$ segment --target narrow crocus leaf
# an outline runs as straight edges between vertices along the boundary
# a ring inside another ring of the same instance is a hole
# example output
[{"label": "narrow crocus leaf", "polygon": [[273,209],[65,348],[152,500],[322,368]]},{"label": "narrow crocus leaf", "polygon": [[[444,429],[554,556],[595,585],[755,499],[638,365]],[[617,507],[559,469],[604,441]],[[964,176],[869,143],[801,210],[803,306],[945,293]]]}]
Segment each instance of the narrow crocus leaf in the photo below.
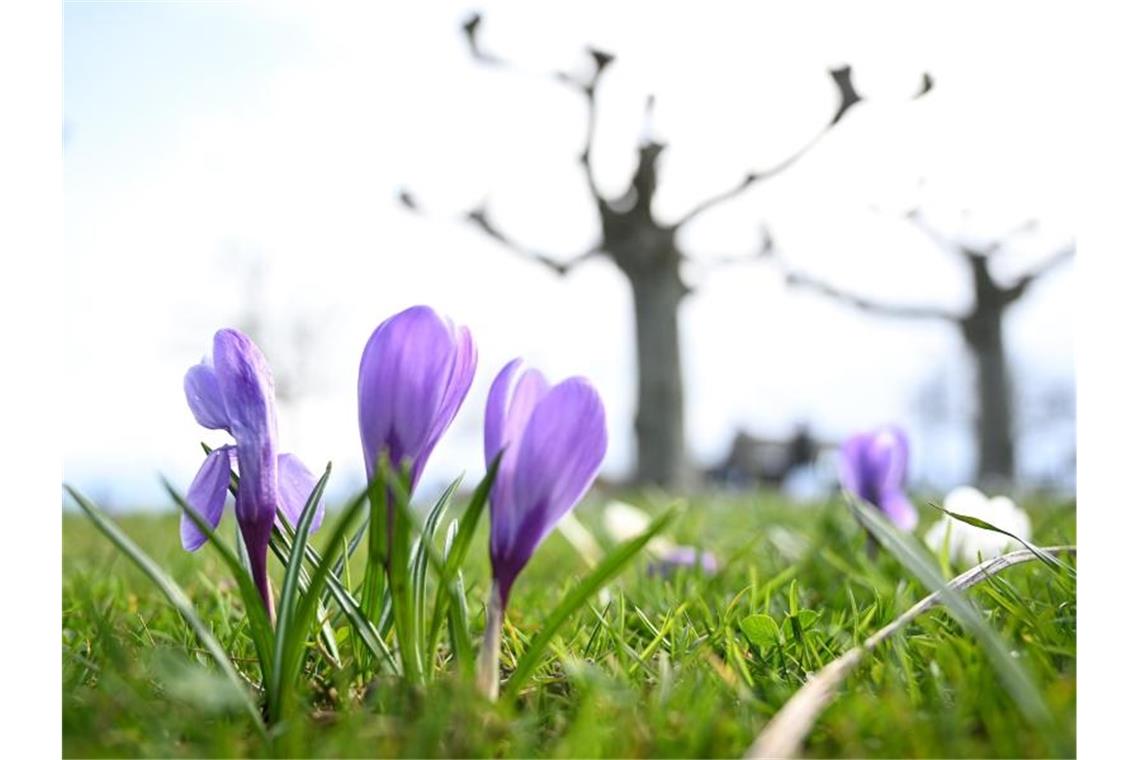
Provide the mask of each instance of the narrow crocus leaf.
[{"label": "narrow crocus leaf", "polygon": [[[462,571],[458,569],[448,583],[448,594],[437,593],[437,606],[441,600],[451,600],[451,604],[444,603],[447,608],[452,651],[462,673],[469,677],[474,671],[474,652],[468,637],[468,616]],[[449,563],[451,556],[457,549],[456,539],[459,533],[459,522],[453,519],[449,526],[445,541],[445,563]],[[433,629],[429,638],[429,651],[434,651],[436,640],[435,622],[433,618]]]},{"label": "narrow crocus leaf", "polygon": [[[294,610],[294,624],[286,639],[286,644],[283,654],[283,680],[286,702],[291,701],[292,689],[301,671],[304,649],[320,597],[320,589],[330,575],[337,547],[344,539],[366,502],[362,497],[346,509],[337,522],[326,544],[321,562],[314,570],[310,587],[303,593]],[[316,504],[311,502],[306,509],[305,516],[311,520]],[[299,525],[299,534],[305,535]]]},{"label": "narrow crocus leaf", "polygon": [[291,640],[299,635],[298,629],[303,626],[307,635],[309,620],[294,618],[299,593],[297,587],[304,556],[304,549],[312,521],[315,516],[331,471],[330,463],[311,494],[299,520],[284,577],[279,601],[273,672],[269,686],[276,698],[270,703],[276,705],[276,712],[270,714],[274,722],[282,717],[291,687],[291,675],[288,671],[287,649]]},{"label": "narrow crocus leaf", "polygon": [[[318,617],[321,621],[320,636],[326,650],[333,662],[334,666],[338,667],[342,665],[331,618],[327,613],[326,606],[322,603],[318,610]],[[271,537],[270,549],[283,566],[287,565],[292,551],[293,539],[277,525]],[[298,586],[303,594],[309,588],[310,578],[303,565],[298,576]],[[305,546],[305,560],[310,562],[312,556],[311,547]]]},{"label": "narrow crocus leaf", "polygon": [[536,668],[540,665],[547,646],[564,623],[603,586],[619,573],[653,537],[661,533],[675,515],[675,510],[670,508],[657,517],[643,534],[616,547],[583,579],[573,586],[554,611],[547,616],[545,625],[531,640],[527,650],[503,688],[503,695],[509,699],[516,695]]},{"label": "narrow crocus leaf", "polygon": [[[333,568],[332,574],[335,578],[339,578],[344,574],[345,568],[352,558],[368,532],[369,522],[367,518],[360,527],[359,527],[347,544],[347,549],[341,552],[339,557]],[[328,596],[332,593],[331,588],[325,591],[325,596],[323,600],[327,602]],[[364,491],[365,499],[367,496],[367,490]]]},{"label": "narrow crocus leaf", "polygon": [[[343,564],[343,557],[326,582],[321,599],[322,606],[334,600],[363,643],[375,658],[387,662],[394,672],[400,671],[393,655],[375,626],[367,617],[350,593],[338,582]],[[283,510],[279,510],[275,532],[288,540],[282,545],[270,544],[283,566],[287,564],[291,543],[293,535],[292,524]],[[272,627],[266,618],[268,629],[268,645],[263,674],[266,682],[271,668],[274,636]],[[248,559],[239,529],[237,545],[240,567],[245,568],[245,575],[248,587]],[[306,560],[314,567],[320,564],[321,558],[313,548],[306,544],[305,549]],[[239,477],[231,473],[230,491],[236,494]],[[355,533],[354,542],[358,544],[368,526],[364,525]],[[367,498],[367,491],[363,491],[355,500],[362,502]],[[213,450],[203,442],[202,447],[208,456]],[[335,647],[335,634],[331,634],[331,640]],[[167,483],[167,489],[173,493],[173,489]],[[180,506],[185,508],[185,503],[180,501]],[[331,624],[322,627],[331,629]],[[350,556],[354,545],[350,545]],[[247,609],[251,604],[246,600]],[[322,513],[318,510],[317,517]],[[181,499],[174,493],[176,499]]]},{"label": "narrow crocus leaf", "polygon": [[932,502],[928,502],[928,505],[952,518],[977,528],[998,533],[1013,539],[1030,551],[1048,566],[1057,570],[1064,570],[1075,577],[1076,573],[1074,569],[1038,547],[1013,533],[1005,530],[977,517],[950,511]]},{"label": "narrow crocus leaf", "polygon": [[429,631],[429,648],[433,648],[445,618],[449,616],[449,606],[461,599],[465,602],[465,597],[462,593],[463,586],[454,582],[468,553],[480,518],[485,510],[492,487],[497,475],[501,458],[501,454],[493,457],[487,469],[487,473],[475,489],[458,525],[452,545],[446,553],[443,570],[439,578],[439,583]]},{"label": "narrow crocus leaf", "polygon": [[[405,675],[413,684],[423,684],[423,662],[413,627],[413,614],[411,551],[412,533],[418,522],[410,506],[411,477],[408,466],[401,467],[399,472],[394,471],[387,459],[380,457],[378,461],[378,470],[382,489],[386,494],[387,506],[392,528],[388,540],[389,551],[386,570],[390,589],[396,635]],[[430,545],[424,544],[430,558],[433,549]],[[371,519],[377,519],[374,511]]]},{"label": "narrow crocus leaf", "polygon": [[[400,669],[391,650],[384,641],[381,633],[383,626],[379,627],[367,618],[362,608],[350,592],[340,581],[340,574],[344,566],[345,557],[343,553],[337,552],[340,554],[326,580],[319,600],[320,606],[335,602],[360,640],[376,660],[386,662],[394,673],[398,673]],[[314,569],[320,566],[323,561],[322,555],[311,546],[305,546],[305,557]],[[358,510],[368,499],[367,488],[350,502],[345,511]],[[364,525],[355,534],[358,543],[368,526]],[[390,597],[384,596],[385,609],[390,609]],[[384,620],[383,612],[380,619]]]},{"label": "narrow crocus leaf", "polygon": [[977,639],[1008,692],[1027,719],[1040,728],[1047,729],[1051,720],[1044,698],[1023,667],[1010,653],[1010,646],[981,616],[964,595],[944,582],[938,569],[911,536],[896,529],[876,509],[849,493],[845,493],[848,504],[860,522],[887,550],[931,592],[939,592],[942,602],[959,623]]},{"label": "narrow crocus leaf", "polygon": [[102,511],[69,485],[65,485],[66,490],[99,530],[143,572],[159,589],[187,623],[240,697],[245,708],[263,739],[269,739],[257,704],[230,660],[228,654],[212,633],[210,629],[197,615],[189,598],[173,579],[167,574],[112,521],[105,516]]},{"label": "narrow crocus leaf", "polygon": [[426,610],[428,551],[432,544],[441,519],[462,480],[461,475],[450,483],[428,513],[412,554],[413,628],[416,642],[421,642],[424,647],[424,657],[426,662],[431,662],[431,649],[427,647],[426,635],[427,631],[424,625]]}]

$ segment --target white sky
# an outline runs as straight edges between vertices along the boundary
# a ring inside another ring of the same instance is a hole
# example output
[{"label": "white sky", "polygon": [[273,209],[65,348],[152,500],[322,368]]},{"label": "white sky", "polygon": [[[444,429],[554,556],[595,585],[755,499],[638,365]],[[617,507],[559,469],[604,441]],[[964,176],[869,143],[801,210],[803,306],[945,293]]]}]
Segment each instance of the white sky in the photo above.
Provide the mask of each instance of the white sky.
[{"label": "white sky", "polygon": [[[187,483],[202,457],[196,442],[221,440],[196,426],[182,398],[181,374],[208,349],[213,330],[240,320],[256,297],[271,364],[291,364],[287,329],[304,318],[311,333],[312,393],[281,409],[282,444],[316,468],[332,458],[335,483],[344,489],[362,479],[355,419],[356,368],[365,338],[385,316],[414,303],[428,303],[471,327],[481,354],[475,384],[457,423],[438,448],[426,478],[481,472],[481,415],[489,382],[505,361],[520,354],[555,377],[581,373],[593,378],[607,404],[612,445],[604,472],[621,477],[631,466],[634,371],[630,295],[622,278],[607,261],[592,261],[563,280],[504,251],[468,227],[442,220],[487,199],[493,218],[521,242],[568,256],[592,243],[598,231],[576,159],[585,127],[581,97],[541,76],[548,70],[581,68],[587,43],[618,54],[600,89],[596,164],[604,191],[619,193],[632,168],[646,93],[657,94],[656,137],[666,142],[657,212],[666,219],[786,155],[827,121],[836,105],[827,67],[851,62],[863,102],[796,168],[696,222],[682,240],[694,257],[748,253],[765,222],[794,266],[882,300],[963,306],[969,297],[961,265],[897,217],[915,203],[945,232],[985,240],[1037,217],[1040,231],[1017,238],[998,272],[1014,275],[1071,239],[1076,109],[1065,18],[1014,4],[945,7],[944,15],[884,8],[875,14],[803,4],[777,12],[744,4],[532,3],[311,4],[161,3],[65,4],[65,164],[68,394],[65,476],[98,497],[119,504],[158,499],[157,471]],[[783,435],[801,418],[828,437],[898,419],[914,431],[918,474],[950,485],[969,474],[967,359],[949,327],[878,320],[785,288],[772,266],[761,263],[687,273],[701,288],[681,312],[691,451],[701,463],[722,457],[737,424],[767,435]],[[1073,381],[1073,276],[1069,266],[1046,281],[1012,313],[1007,334],[1024,404]],[[1073,450],[1070,425],[1038,428],[1022,452],[1029,472],[1053,472]],[[484,11],[483,42],[534,75],[477,67],[468,55],[458,26],[475,6]],[[936,430],[919,427],[913,404],[922,384],[943,375],[958,422]],[[406,184],[437,217],[410,216],[392,200]],[[267,274],[254,296],[246,292],[246,257],[263,256]],[[934,73],[936,88],[926,99],[908,101],[924,70]]]}]

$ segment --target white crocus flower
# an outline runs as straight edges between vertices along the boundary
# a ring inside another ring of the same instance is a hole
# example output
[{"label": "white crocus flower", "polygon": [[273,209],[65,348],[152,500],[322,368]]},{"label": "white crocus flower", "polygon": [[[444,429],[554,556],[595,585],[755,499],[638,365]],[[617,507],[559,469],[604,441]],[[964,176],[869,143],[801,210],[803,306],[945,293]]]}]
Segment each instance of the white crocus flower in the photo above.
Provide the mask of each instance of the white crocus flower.
[{"label": "white crocus flower", "polygon": [[[945,515],[925,534],[925,543],[937,554],[948,541],[949,555],[952,561],[962,564],[968,564],[998,556],[1006,551],[1022,547],[1011,538],[996,532],[972,526]],[[948,511],[981,519],[1024,540],[1030,540],[1031,526],[1028,515],[1006,496],[988,497],[973,487],[964,486],[953,489],[945,498],[942,506]]]},{"label": "white crocus flower", "polygon": [[[714,574],[721,567],[717,558],[711,551],[699,551],[696,547],[677,544],[669,538],[659,535],[651,539],[645,548],[657,561],[650,566],[650,572],[654,574],[667,575],[680,567],[699,568],[707,574]],[[638,508],[622,501],[611,501],[606,506],[603,513],[603,527],[614,542],[624,542],[643,534],[649,527],[652,521],[650,515]]]},{"label": "white crocus flower", "polygon": [[[640,536],[648,529],[652,521],[650,516],[642,510],[627,503],[615,500],[608,503],[603,511],[603,527],[614,542],[624,542]],[[676,549],[674,542],[663,536],[655,536],[647,545],[648,550],[656,556],[660,557]]]}]

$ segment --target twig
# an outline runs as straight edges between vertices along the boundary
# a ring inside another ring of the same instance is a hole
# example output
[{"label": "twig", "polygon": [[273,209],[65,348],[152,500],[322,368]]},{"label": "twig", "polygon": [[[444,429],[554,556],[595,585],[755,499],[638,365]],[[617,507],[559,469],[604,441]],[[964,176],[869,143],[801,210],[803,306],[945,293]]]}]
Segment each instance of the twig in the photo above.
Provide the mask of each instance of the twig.
[{"label": "twig", "polygon": [[[745,758],[789,758],[798,755],[802,743],[824,709],[832,700],[840,683],[856,666],[866,653],[939,603],[941,591],[929,595],[871,636],[861,645],[855,646],[814,674],[784,705],[768,723],[745,754]],[[997,557],[982,563],[952,580],[947,587],[960,592],[1011,566],[1036,559],[1032,551],[1022,549]],[[1041,550],[1052,555],[1076,552],[1076,546],[1052,546]]]}]

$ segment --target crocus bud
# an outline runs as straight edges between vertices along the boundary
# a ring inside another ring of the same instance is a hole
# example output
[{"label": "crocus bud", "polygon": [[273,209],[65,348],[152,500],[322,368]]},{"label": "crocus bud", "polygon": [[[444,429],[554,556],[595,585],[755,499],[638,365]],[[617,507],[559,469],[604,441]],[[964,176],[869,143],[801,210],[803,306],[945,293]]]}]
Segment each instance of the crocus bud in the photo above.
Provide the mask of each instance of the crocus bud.
[{"label": "crocus bud", "polygon": [[475,679],[478,690],[492,700],[497,699],[499,675],[498,662],[503,615],[513,583],[541,542],[576,503],[594,481],[607,447],[604,410],[600,397],[589,381],[575,376],[551,387],[541,373],[534,369],[523,370],[520,358],[507,364],[493,382],[487,404],[484,433],[485,455],[488,466],[501,454],[498,471],[490,495],[490,552],[493,580],[487,604],[483,646]]},{"label": "crocus bud", "polygon": [[506,365],[493,382],[488,399],[485,423],[485,454],[488,464],[501,453],[502,457],[490,497],[491,542],[490,549],[493,577],[504,607],[515,579],[538,547],[564,514],[576,504],[595,479],[607,447],[604,409],[599,395],[586,379],[574,376],[551,387],[538,370],[524,369],[518,358]]},{"label": "crocus bud", "polygon": [[467,327],[457,327],[427,306],[415,306],[391,317],[378,326],[366,344],[361,360],[358,384],[359,424],[367,474],[371,480],[379,456],[384,452],[396,471],[404,461],[410,462],[411,484],[413,489],[434,447],[454,418],[471,385],[476,364],[476,351]]},{"label": "crocus bud", "polygon": [[876,507],[901,530],[910,531],[916,527],[918,520],[917,513],[904,492],[908,462],[908,444],[906,436],[901,429],[891,426],[854,435],[846,440],[841,447],[839,461],[839,476],[842,487]]}]

